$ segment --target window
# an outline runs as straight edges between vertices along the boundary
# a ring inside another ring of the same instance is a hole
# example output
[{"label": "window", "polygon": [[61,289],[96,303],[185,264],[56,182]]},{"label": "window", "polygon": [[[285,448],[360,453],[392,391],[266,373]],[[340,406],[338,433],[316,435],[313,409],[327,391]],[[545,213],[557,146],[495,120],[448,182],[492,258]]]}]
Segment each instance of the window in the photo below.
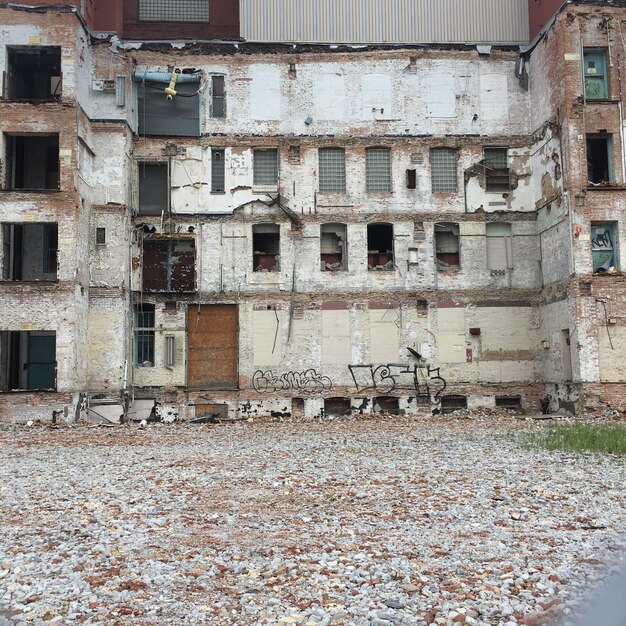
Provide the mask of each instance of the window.
[{"label": "window", "polygon": [[155,360],[155,304],[141,304],[134,307],[135,337],[135,363],[137,366],[150,367],[154,366]]},{"label": "window", "polygon": [[6,188],[12,190],[59,190],[59,135],[39,135],[6,135]]},{"label": "window", "polygon": [[343,148],[322,148],[318,150],[319,168],[319,192],[342,193],[346,191],[345,152]]},{"label": "window", "polygon": [[167,73],[147,72],[136,74],[138,106],[138,134],[142,136],[200,136],[200,78],[198,73],[179,73],[174,87],[176,94],[170,99],[166,98],[165,90],[169,85],[172,75]]},{"label": "window", "polygon": [[346,224],[330,223],[321,225],[320,253],[321,267],[321,271],[337,271],[346,269],[347,253],[347,233]]},{"label": "window", "polygon": [[0,331],[0,391],[21,390],[54,390],[56,386],[56,333],[49,331]]},{"label": "window", "polygon": [[366,192],[391,192],[392,188],[391,181],[391,164],[390,149],[386,148],[366,148]]},{"label": "window", "polygon": [[486,225],[487,245],[487,266],[489,270],[503,272],[513,267],[512,258],[512,251],[511,224],[507,223],[490,223]]},{"label": "window", "polygon": [[168,179],[168,163],[156,163],[140,162],[138,165],[139,192],[138,213],[146,215],[160,215],[167,212],[169,208]]},{"label": "window", "polygon": [[36,100],[40,101],[51,100],[61,96],[61,49],[57,47],[34,47],[32,48],[8,48],[8,69],[6,97],[10,100]]},{"label": "window", "polygon": [[460,268],[459,241],[459,228],[457,224],[440,223],[435,225],[435,239],[436,261],[438,271],[442,271]]},{"label": "window", "polygon": [[280,267],[280,229],[278,225],[272,224],[257,224],[253,226],[253,271],[258,272],[272,272],[279,271]]},{"label": "window", "polygon": [[585,98],[589,100],[605,99],[608,98],[608,85],[606,69],[606,51],[602,49],[585,49],[583,54],[584,62],[584,82]]},{"label": "window", "polygon": [[395,270],[394,257],[393,232],[393,225],[385,223],[369,224],[367,228],[368,250],[368,270]]},{"label": "window", "polygon": [[510,189],[510,172],[508,164],[508,148],[484,148],[484,156],[485,178],[486,191],[506,191]]},{"label": "window", "polygon": [[57,279],[58,224],[27,223],[11,224],[4,223],[2,227],[2,279],[9,281],[53,281]]},{"label": "window", "polygon": [[209,0],[139,0],[139,21],[174,22],[209,22]]},{"label": "window", "polygon": [[225,193],[225,151],[222,149],[215,149],[211,151],[211,193]]},{"label": "window", "polygon": [[612,155],[612,140],[610,136],[606,135],[586,135],[588,180],[591,185],[604,185],[614,181]]},{"label": "window", "polygon": [[618,269],[618,264],[616,242],[616,223],[591,223],[591,235],[593,266],[593,273],[601,273],[611,271],[611,268]]},{"label": "window", "polygon": [[432,192],[457,192],[457,151],[453,149],[443,148],[435,148],[430,150],[431,176],[431,186]]},{"label": "window", "polygon": [[106,229],[103,227],[97,227],[96,230],[96,244],[99,245],[105,245],[106,243]]},{"label": "window", "polygon": [[159,292],[193,292],[195,288],[195,243],[193,239],[186,238],[176,239],[162,239],[143,239],[143,291],[152,293]]},{"label": "window", "polygon": [[255,149],[253,152],[253,187],[258,190],[276,191],[278,184],[278,149]]},{"label": "window", "polygon": [[211,77],[211,117],[216,118],[223,118],[226,116],[225,101],[225,77],[221,75],[215,75]]}]

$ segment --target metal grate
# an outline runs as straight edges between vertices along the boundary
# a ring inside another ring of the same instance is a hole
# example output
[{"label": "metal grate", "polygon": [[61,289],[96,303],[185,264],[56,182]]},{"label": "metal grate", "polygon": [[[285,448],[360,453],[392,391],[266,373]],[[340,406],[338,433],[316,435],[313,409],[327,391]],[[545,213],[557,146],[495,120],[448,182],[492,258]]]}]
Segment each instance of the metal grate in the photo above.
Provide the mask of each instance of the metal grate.
[{"label": "metal grate", "polygon": [[155,312],[154,305],[140,305],[135,307],[135,323],[136,327],[135,334],[135,362],[137,365],[150,364],[154,365],[154,352],[155,334],[154,330],[155,322]]},{"label": "metal grate", "polygon": [[221,193],[225,192],[225,153],[223,149],[216,149],[211,151],[211,192],[216,193]]},{"label": "metal grate", "polygon": [[432,192],[457,192],[457,153],[455,149],[441,148],[433,148],[430,153]]},{"label": "metal grate", "polygon": [[176,22],[209,22],[209,0],[139,0],[139,21]]},{"label": "metal grate", "polygon": [[368,148],[366,151],[366,192],[391,192],[391,167],[390,150],[387,148]]},{"label": "metal grate", "polygon": [[491,169],[508,168],[508,148],[484,148],[484,162],[486,167]]},{"label": "metal grate", "polygon": [[216,118],[221,118],[225,117],[225,77],[220,75],[212,76],[212,94],[211,117]]},{"label": "metal grate", "polygon": [[253,185],[256,187],[276,187],[278,183],[278,154],[277,149],[258,149],[254,151],[253,162]]},{"label": "metal grate", "polygon": [[324,148],[319,150],[319,192],[341,193],[346,191],[345,152],[343,148]]}]

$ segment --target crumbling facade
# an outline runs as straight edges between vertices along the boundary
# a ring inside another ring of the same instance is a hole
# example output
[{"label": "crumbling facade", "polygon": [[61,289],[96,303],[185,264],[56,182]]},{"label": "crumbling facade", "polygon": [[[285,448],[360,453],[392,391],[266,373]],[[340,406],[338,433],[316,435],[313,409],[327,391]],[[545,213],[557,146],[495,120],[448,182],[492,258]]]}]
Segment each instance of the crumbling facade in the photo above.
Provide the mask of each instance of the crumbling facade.
[{"label": "crumbling facade", "polygon": [[[166,12],[142,27],[139,3],[117,3],[118,25],[100,22],[97,2],[81,8],[0,9],[5,42],[0,127],[2,143],[0,350],[0,418],[6,420],[86,416],[94,420],[142,419],[152,413],[163,420],[334,415],[383,411],[410,413],[499,406],[540,412],[542,405],[579,411],[624,404],[625,292],[619,256],[625,207],[622,74],[626,67],[621,26],[626,10],[619,1],[609,8],[582,1],[563,7],[535,40],[526,46],[413,45],[364,47],[212,41],[171,45],[165,35]],[[207,39],[231,39],[236,12],[224,2],[223,30],[211,30]],[[203,39],[197,24],[177,24],[172,32],[183,38]]]}]

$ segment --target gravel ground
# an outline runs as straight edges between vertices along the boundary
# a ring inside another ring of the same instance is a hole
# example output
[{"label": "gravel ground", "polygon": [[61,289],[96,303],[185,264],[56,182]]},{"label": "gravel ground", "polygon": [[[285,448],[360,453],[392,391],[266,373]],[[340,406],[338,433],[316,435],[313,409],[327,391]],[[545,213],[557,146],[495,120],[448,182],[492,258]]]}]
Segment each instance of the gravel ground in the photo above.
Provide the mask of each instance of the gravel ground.
[{"label": "gravel ground", "polygon": [[0,624],[86,624],[337,625],[385,626],[435,624],[498,625],[564,623],[582,607],[584,596],[623,559],[626,542],[625,476],[623,459],[526,450],[516,442],[516,436],[541,424],[502,419],[397,419],[325,423],[271,423],[100,428],[4,428],[0,437]]}]

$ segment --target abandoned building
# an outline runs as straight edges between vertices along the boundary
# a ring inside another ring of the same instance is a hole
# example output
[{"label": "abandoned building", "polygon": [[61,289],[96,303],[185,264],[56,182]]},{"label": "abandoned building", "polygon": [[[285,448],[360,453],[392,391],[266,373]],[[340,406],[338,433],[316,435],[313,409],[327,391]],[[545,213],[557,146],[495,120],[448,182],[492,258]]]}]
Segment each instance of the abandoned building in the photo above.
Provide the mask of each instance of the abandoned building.
[{"label": "abandoned building", "polygon": [[504,407],[538,413],[543,405],[581,412],[626,407],[626,289],[621,252],[626,249],[626,157],[624,109],[626,1],[487,0],[401,1],[363,0],[358,21],[341,2],[322,1],[305,16],[284,0],[132,0],[57,2],[0,3],[0,275],[0,421],[141,419],[153,414],[162,420],[389,412],[437,414],[459,408]]}]

